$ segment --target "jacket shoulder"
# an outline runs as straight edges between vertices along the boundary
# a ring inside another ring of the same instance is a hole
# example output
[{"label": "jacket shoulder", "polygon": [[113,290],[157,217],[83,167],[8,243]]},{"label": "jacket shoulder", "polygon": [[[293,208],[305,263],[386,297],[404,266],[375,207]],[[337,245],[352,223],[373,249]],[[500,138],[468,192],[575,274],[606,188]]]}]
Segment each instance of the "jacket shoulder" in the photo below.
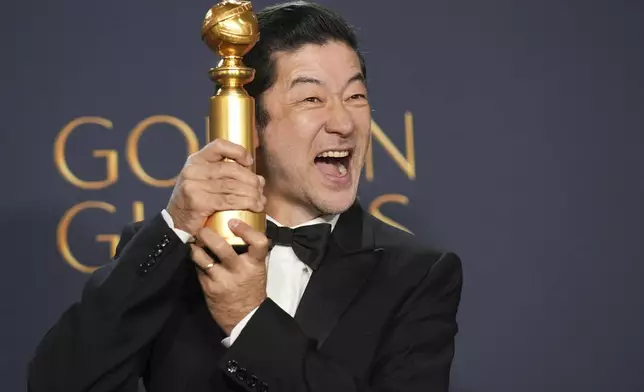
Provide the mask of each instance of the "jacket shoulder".
[{"label": "jacket shoulder", "polygon": [[374,243],[376,248],[381,248],[390,256],[386,258],[392,265],[389,267],[431,269],[441,260],[450,264],[454,264],[454,267],[460,268],[461,261],[458,255],[452,251],[434,246],[423,241],[414,235],[408,232],[390,225],[369,214],[369,219],[374,231]]},{"label": "jacket shoulder", "polygon": [[447,251],[424,243],[420,239],[413,234],[406,231],[390,225],[371,215],[367,217],[373,229],[374,235],[374,243],[376,247],[387,249],[387,248],[405,250],[409,252],[419,252],[435,254],[439,256]]}]

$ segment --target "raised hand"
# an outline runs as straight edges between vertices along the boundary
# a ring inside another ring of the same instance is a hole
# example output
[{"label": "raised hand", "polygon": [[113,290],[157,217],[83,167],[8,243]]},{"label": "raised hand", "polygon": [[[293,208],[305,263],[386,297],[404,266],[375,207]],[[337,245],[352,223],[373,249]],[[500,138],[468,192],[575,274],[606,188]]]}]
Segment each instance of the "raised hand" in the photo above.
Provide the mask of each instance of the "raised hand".
[{"label": "raised hand", "polygon": [[264,178],[255,174],[250,168],[253,162],[251,155],[241,146],[223,139],[217,139],[207,145],[202,149],[190,156],[178,177],[166,210],[173,219],[175,227],[193,235],[204,225],[208,217],[217,211],[230,210],[250,210],[256,212],[262,212],[267,199],[262,194],[265,182]]},{"label": "raised hand", "polygon": [[[232,220],[228,223],[231,231],[249,245],[247,253],[238,255],[231,245],[226,242],[224,238],[208,228],[199,229],[196,235],[198,244],[190,244],[192,251],[192,258],[198,269],[198,277],[205,296],[207,305],[213,318],[226,333],[230,334],[233,328],[249,313],[266,299],[266,258],[269,247],[269,241],[264,233],[256,231],[246,224],[237,220]],[[206,246],[216,257],[216,261],[211,258],[202,247]]]}]

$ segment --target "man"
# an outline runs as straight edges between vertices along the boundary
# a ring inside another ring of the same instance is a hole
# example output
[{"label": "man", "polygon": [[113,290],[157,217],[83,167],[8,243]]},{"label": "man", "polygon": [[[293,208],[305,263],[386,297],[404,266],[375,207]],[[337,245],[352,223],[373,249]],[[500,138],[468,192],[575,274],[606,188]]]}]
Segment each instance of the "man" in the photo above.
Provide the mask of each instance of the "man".
[{"label": "man", "polygon": [[[456,316],[462,284],[460,261],[456,255],[421,248],[410,236],[369,216],[356,201],[358,183],[368,144],[371,122],[365,77],[367,73],[352,30],[339,16],[315,4],[296,3],[273,6],[259,13],[261,40],[243,61],[258,71],[248,90],[257,100],[258,176],[251,171],[252,158],[242,147],[218,139],[190,157],[182,170],[166,209],[149,221],[126,226],[114,260],[93,273],[79,303],[73,305],[43,339],[29,367],[29,391],[136,391],[140,377],[149,392],[280,391],[344,392],[355,391],[447,391],[457,329]],[[267,212],[269,237],[233,220],[229,228],[249,244],[248,252],[239,255],[216,233],[202,226],[214,211],[241,209]],[[299,244],[296,239],[316,236],[318,243]]]}]

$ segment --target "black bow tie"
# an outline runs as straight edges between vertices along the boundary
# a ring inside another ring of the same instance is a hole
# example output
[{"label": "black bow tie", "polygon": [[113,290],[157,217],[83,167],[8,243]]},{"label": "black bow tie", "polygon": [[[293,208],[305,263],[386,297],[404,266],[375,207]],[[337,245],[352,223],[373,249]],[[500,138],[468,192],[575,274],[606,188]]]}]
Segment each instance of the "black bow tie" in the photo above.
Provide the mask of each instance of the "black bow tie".
[{"label": "black bow tie", "polygon": [[279,227],[274,223],[267,220],[266,225],[266,235],[273,242],[271,246],[278,245],[291,246],[294,252],[299,259],[315,271],[318,268],[325,254],[331,231],[331,225],[326,223],[304,226],[293,229],[286,227]]}]

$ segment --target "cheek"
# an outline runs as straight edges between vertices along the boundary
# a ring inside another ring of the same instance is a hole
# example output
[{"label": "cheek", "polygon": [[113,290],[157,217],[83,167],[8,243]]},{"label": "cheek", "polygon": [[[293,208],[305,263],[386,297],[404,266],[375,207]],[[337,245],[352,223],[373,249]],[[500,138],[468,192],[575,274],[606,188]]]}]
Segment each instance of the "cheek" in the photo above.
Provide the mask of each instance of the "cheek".
[{"label": "cheek", "polygon": [[371,109],[369,105],[363,105],[365,106],[355,107],[351,110],[352,119],[358,130],[363,131],[370,128],[371,120]]},{"label": "cheek", "polygon": [[291,117],[292,121],[292,129],[294,132],[296,137],[312,140],[323,126],[327,118],[324,109],[312,109],[294,113]]},{"label": "cheek", "polygon": [[310,140],[305,139],[301,132],[297,132],[295,128],[284,128],[273,133],[266,139],[264,147],[268,155],[269,159],[273,164],[273,169],[278,170],[282,175],[286,175],[291,178],[295,176],[305,177],[307,173],[300,173],[309,165]]},{"label": "cheek", "polygon": [[295,165],[309,164],[311,150],[315,143],[315,139],[325,122],[325,117],[321,110],[310,110],[291,114],[288,126],[284,127],[282,135],[284,139],[285,148],[288,148],[291,155],[289,157]]},{"label": "cheek", "polygon": [[354,119],[356,126],[356,130],[357,136],[359,140],[359,143],[367,143],[369,137],[371,133],[371,118],[369,110],[365,114],[364,110],[363,112],[357,114]]}]

